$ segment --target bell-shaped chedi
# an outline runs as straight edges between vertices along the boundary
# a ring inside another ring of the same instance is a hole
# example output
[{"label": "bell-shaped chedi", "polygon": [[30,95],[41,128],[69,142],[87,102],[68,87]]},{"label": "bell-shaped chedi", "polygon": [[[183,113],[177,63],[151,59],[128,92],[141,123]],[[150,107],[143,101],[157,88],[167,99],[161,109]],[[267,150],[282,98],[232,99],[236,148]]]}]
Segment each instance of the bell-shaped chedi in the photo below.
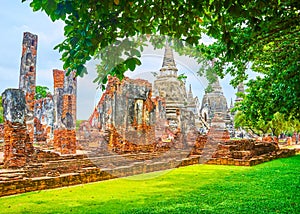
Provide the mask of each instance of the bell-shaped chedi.
[{"label": "bell-shaped chedi", "polygon": [[178,78],[177,72],[178,70],[175,63],[172,50],[168,42],[167,42],[165,47],[165,51],[163,60],[162,67],[159,74],[154,82],[154,90],[155,90],[154,94],[164,98],[166,102],[166,115],[168,120],[172,123],[179,123],[178,118],[178,113],[180,109],[185,108],[187,101],[187,97],[185,85],[182,81],[181,82]]},{"label": "bell-shaped chedi", "polygon": [[226,97],[225,97],[221,86],[219,80],[217,76],[215,83],[214,81],[211,85],[211,91],[207,92],[206,91],[204,96],[203,96],[201,108],[200,112],[202,117],[206,122],[211,123],[213,118],[214,118],[215,113],[218,113],[225,121],[225,123],[230,123],[231,120],[228,107]]}]

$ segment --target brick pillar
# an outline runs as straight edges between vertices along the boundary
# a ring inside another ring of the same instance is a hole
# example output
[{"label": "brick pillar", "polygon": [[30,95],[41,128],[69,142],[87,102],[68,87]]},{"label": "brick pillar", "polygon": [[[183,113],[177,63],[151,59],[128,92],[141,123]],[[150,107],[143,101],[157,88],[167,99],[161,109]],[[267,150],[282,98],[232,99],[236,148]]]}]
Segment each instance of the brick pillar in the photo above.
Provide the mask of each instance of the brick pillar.
[{"label": "brick pillar", "polygon": [[76,134],[75,130],[76,126],[76,117],[73,112],[76,112],[76,99],[75,95],[68,94],[64,94],[63,97],[63,105],[62,118],[62,122],[64,126],[63,131],[63,138],[61,138],[61,153],[64,154],[72,154],[76,153]]},{"label": "brick pillar", "polygon": [[53,70],[54,86],[54,94],[53,98],[54,106],[54,113],[55,111],[54,118],[54,129],[60,128],[62,125],[62,109],[63,103],[64,85],[64,75],[65,75],[63,70]]},{"label": "brick pillar", "polygon": [[66,71],[55,70],[53,71],[54,79],[54,104],[55,114],[54,137],[54,149],[58,151],[62,154],[72,154],[76,153],[76,130],[75,132],[76,126],[76,96],[77,84],[74,72],[71,72],[69,76],[66,76]]},{"label": "brick pillar", "polygon": [[4,167],[6,168],[19,167],[23,167],[30,159],[31,155],[33,152],[33,146],[31,140],[30,142],[29,134],[26,127],[26,104],[25,97],[23,91],[16,89],[8,89],[3,92],[2,97],[3,110],[4,120]]},{"label": "brick pillar", "polygon": [[61,119],[62,115],[63,97],[64,77],[64,71],[62,70],[56,70],[53,70],[54,88],[54,94],[53,98],[54,106],[54,134],[53,143],[54,149],[60,152],[61,144],[61,139],[60,141],[61,135],[61,131],[60,131],[62,124]]},{"label": "brick pillar", "polygon": [[72,96],[71,100],[72,99],[71,103],[72,107],[67,109],[69,109],[69,112],[72,116],[74,123],[74,129],[76,126],[76,108],[77,102],[76,104],[77,88],[77,83],[76,74],[75,72],[71,72],[68,76],[65,76],[64,81],[64,95],[70,95]]},{"label": "brick pillar", "polygon": [[26,125],[29,133],[30,141],[33,142],[34,138],[34,101],[36,82],[36,67],[37,45],[38,39],[37,35],[32,34],[26,31],[23,36],[22,51],[21,63],[20,68],[19,88],[23,91],[25,95],[26,107]]}]

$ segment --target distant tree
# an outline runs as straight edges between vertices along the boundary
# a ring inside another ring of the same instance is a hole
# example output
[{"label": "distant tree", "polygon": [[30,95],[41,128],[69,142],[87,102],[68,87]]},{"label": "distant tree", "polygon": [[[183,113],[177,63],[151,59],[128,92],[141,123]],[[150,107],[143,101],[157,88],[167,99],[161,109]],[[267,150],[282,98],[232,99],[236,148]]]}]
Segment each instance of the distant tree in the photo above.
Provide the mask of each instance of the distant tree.
[{"label": "distant tree", "polygon": [[286,132],[290,133],[291,134],[295,132],[300,133],[300,121],[293,118],[289,118],[289,120],[287,122],[287,128]]},{"label": "distant tree", "polygon": [[48,94],[50,93],[49,88],[45,86],[36,86],[36,90],[35,99],[38,99],[45,98],[47,95]]},{"label": "distant tree", "polygon": [[269,124],[270,124],[270,128],[272,132],[275,136],[279,136],[280,134],[285,132],[288,128],[289,123],[285,117],[284,116],[284,115],[278,112],[276,112],[273,116],[273,117]]},{"label": "distant tree", "polygon": [[290,134],[295,132],[299,133],[300,131],[300,121],[296,119],[292,118],[286,118],[285,115],[278,112],[275,113],[270,121],[268,122],[264,120],[260,119],[258,119],[254,121],[249,119],[247,115],[242,112],[238,111],[234,116],[234,120],[235,128],[242,128],[246,130],[250,130],[254,133],[259,135],[262,134],[272,133],[273,135],[278,136],[282,133],[290,133]]},{"label": "distant tree", "polygon": [[234,124],[235,128],[241,128],[247,131],[249,131],[249,130],[253,133],[257,135],[265,134],[269,132],[270,128],[269,123],[266,123],[264,120],[260,119],[255,120],[257,121],[252,121],[247,118],[247,115],[240,111],[239,111],[235,114],[234,119]]},{"label": "distant tree", "polygon": [[76,120],[76,130],[78,130],[80,126],[80,124],[85,120]]}]

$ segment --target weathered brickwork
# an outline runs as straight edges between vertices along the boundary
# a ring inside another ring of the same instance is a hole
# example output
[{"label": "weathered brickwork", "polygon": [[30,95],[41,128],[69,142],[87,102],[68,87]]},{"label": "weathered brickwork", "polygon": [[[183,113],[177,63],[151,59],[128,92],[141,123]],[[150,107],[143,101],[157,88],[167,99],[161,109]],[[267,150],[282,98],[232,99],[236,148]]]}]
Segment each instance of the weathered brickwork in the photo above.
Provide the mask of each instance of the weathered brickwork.
[{"label": "weathered brickwork", "polygon": [[[39,161],[27,168],[22,170],[15,170],[0,172],[0,197],[2,196],[15,194],[46,189],[56,188],[99,181],[138,174],[168,169],[195,164],[202,163],[201,156],[193,155],[189,157],[178,159],[180,154],[175,154],[169,159],[154,162],[152,161],[137,161],[127,166],[125,162],[121,166],[119,161],[120,155],[112,156],[95,157],[92,164],[91,159],[84,155],[75,155],[62,156],[52,153],[41,152],[36,154]],[[278,150],[274,156],[269,156],[265,155],[255,159],[245,160],[222,157],[224,158],[211,158],[207,163],[211,164],[226,165],[251,166],[280,157],[281,158],[291,156],[295,154],[295,150]],[[124,155],[137,160],[149,160],[148,155],[150,154],[142,153],[144,154]],[[94,166],[99,162],[106,162],[108,166],[113,165],[114,167],[99,168]]]},{"label": "weathered brickwork", "polygon": [[61,129],[57,129],[55,130],[54,131],[54,140],[53,138],[54,146],[55,150],[61,153],[62,154],[75,154],[76,152],[76,132],[75,130]]},{"label": "weathered brickwork", "polygon": [[72,154],[76,153],[76,134],[75,130],[76,126],[76,97],[77,83],[75,75],[75,72],[71,72],[68,77],[66,75],[66,71],[57,70],[53,70],[54,84],[54,100],[53,98],[54,106],[55,117],[54,124],[54,137],[53,142],[55,150],[61,152],[61,154]]},{"label": "weathered brickwork", "polygon": [[54,71],[53,69],[54,88],[54,97],[53,95],[55,117],[54,118],[54,128],[57,128],[62,126],[62,111],[63,101],[63,97],[64,91],[63,93],[64,81],[64,76],[65,72],[63,70],[59,70],[55,69]]},{"label": "weathered brickwork", "polygon": [[208,141],[217,142],[226,142],[230,140],[230,135],[227,129],[226,130],[226,125],[224,120],[223,118],[223,114],[221,113],[215,113],[214,118],[212,118],[211,125],[210,129],[207,135],[208,135]]},{"label": "weathered brickwork", "polygon": [[[37,36],[28,33],[24,33],[20,81],[20,89],[8,89],[3,93],[4,119],[4,167],[10,169],[0,170],[0,196],[73,185],[162,170],[183,166],[202,163],[245,166],[250,166],[281,157],[287,157],[295,154],[295,150],[279,149],[278,144],[268,137],[261,142],[249,140],[231,141],[225,124],[222,112],[213,111],[210,130],[207,135],[201,135],[197,128],[197,106],[190,87],[187,95],[184,83],[178,80],[177,70],[171,49],[167,44],[162,68],[159,75],[154,83],[154,90],[148,81],[140,79],[135,80],[126,78],[121,81],[114,77],[109,77],[107,87],[91,117],[81,125],[76,140],[76,96],[77,84],[74,71],[67,75],[65,70],[53,70],[54,84],[54,94],[33,102],[35,87],[35,67]],[[36,141],[47,141],[47,151],[42,147],[33,147],[33,132]],[[76,154],[76,149],[88,150],[81,153]]]},{"label": "weathered brickwork", "polygon": [[3,110],[4,118],[4,167],[8,168],[15,167],[21,167],[30,161],[31,154],[33,153],[33,149],[32,142],[30,139],[28,131],[26,127],[26,106],[25,97],[23,91],[16,89],[8,89],[3,92],[2,97]]},{"label": "weathered brickwork", "polygon": [[34,137],[34,102],[36,82],[36,67],[37,49],[37,45],[38,39],[37,35],[32,34],[26,31],[23,36],[22,51],[20,70],[19,88],[23,91],[25,95],[26,107],[26,123],[30,138],[30,141],[33,141]]},{"label": "weathered brickwork", "polygon": [[[4,127],[3,124],[0,124],[0,141],[2,141],[4,139]],[[1,149],[1,148],[0,149]],[[1,151],[1,150],[0,150]]]},{"label": "weathered brickwork", "polygon": [[63,127],[64,127],[69,130],[74,130],[76,126],[76,96],[73,94],[64,94],[63,97],[62,116],[61,114],[62,123]]},{"label": "weathered brickwork", "polygon": [[[266,142],[264,143],[259,145],[255,145],[255,147],[251,150],[242,151],[236,150],[238,151],[232,151],[228,152],[226,148],[228,145],[225,146],[226,150],[225,148],[224,150],[224,145],[220,145],[220,146],[217,151],[213,154],[213,158],[209,159],[206,163],[208,164],[225,165],[248,166],[253,166],[259,164],[279,158],[283,158],[292,156],[296,154],[296,153],[295,149],[289,149],[269,150],[274,146],[269,144],[271,143]],[[261,155],[256,155],[256,154],[260,154]]]},{"label": "weathered brickwork", "polygon": [[[101,169],[96,167],[84,156],[72,157],[74,156],[66,156],[64,160],[64,164],[56,160],[60,157],[48,156],[49,162],[41,163],[26,170],[0,172],[0,197],[3,196],[17,194],[34,191],[48,189],[56,188],[93,182],[139,174],[146,173],[178,167],[186,166],[199,163],[199,157],[192,157],[179,160],[174,159],[162,162],[137,162],[129,166],[122,165],[111,168]],[[99,158],[99,161],[103,162],[112,162],[119,157],[115,156],[113,157],[105,157]],[[48,154],[43,154],[42,157],[44,157]],[[52,161],[51,158],[55,158]]]},{"label": "weathered brickwork", "polygon": [[140,145],[138,144],[149,145],[153,143],[164,134],[166,134],[164,125],[166,124],[165,113],[165,104],[163,99],[159,98],[152,98],[152,86],[148,81],[139,79],[135,80],[126,78],[121,81],[115,77],[109,77],[108,84],[106,90],[102,96],[94,112],[89,120],[91,127],[96,128],[103,133],[109,131],[109,144],[112,149],[114,148],[117,150],[124,147],[122,150],[127,151],[127,144],[130,148],[134,148],[133,144]]},{"label": "weathered brickwork", "polygon": [[77,81],[75,76],[76,72],[70,72],[70,74],[65,73],[64,78],[64,85],[63,89],[64,93],[63,98],[62,117],[62,122],[64,126],[65,127],[69,130],[71,130],[75,129],[76,125],[76,106],[77,86]]},{"label": "weathered brickwork", "polygon": [[259,164],[268,161],[279,158],[288,157],[292,156],[296,154],[296,149],[279,149],[278,143],[274,142],[257,142],[254,140],[232,140],[208,141],[209,136],[202,135],[197,138],[197,141],[194,146],[190,154],[193,155],[199,155],[201,158],[201,163],[224,165],[251,166]]}]

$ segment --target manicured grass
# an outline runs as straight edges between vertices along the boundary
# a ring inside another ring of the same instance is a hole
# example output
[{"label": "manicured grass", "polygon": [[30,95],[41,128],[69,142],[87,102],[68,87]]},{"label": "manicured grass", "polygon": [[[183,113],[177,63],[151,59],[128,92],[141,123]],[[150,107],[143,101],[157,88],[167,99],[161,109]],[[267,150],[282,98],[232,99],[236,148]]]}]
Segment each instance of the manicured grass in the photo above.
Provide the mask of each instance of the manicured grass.
[{"label": "manicured grass", "polygon": [[162,174],[154,173],[127,178],[111,180],[90,184],[45,191],[28,193],[20,195],[0,198],[0,213],[300,213],[300,155],[289,158],[280,159],[252,167],[219,166],[209,165],[196,165],[175,169]]}]

